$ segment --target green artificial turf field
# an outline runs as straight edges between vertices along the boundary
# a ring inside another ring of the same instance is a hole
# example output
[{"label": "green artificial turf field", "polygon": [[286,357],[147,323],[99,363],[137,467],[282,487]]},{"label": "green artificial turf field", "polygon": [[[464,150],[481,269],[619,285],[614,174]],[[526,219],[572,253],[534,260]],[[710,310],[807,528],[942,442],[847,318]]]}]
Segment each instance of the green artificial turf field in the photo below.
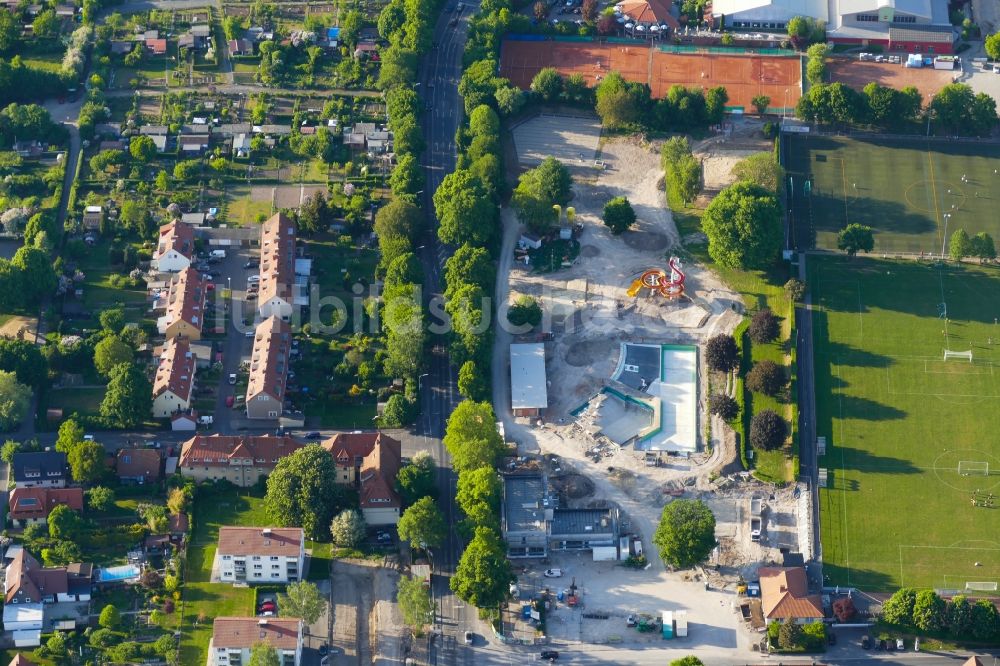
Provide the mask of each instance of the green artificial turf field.
[{"label": "green artificial turf field", "polygon": [[836,249],[837,233],[849,223],[862,223],[875,229],[875,253],[941,253],[943,240],[957,228],[964,228],[971,236],[983,230],[1000,239],[1000,217],[996,213],[1000,203],[1000,160],[995,146],[973,143],[890,139],[866,140],[789,134],[783,136],[785,164],[789,176],[795,245],[800,248]]},{"label": "green artificial turf field", "polygon": [[[818,464],[828,471],[827,487],[820,489],[821,529],[825,575],[831,584],[846,584],[869,590],[891,590],[901,585],[964,590],[967,583],[1000,583],[1000,389],[1000,269],[841,257],[810,258],[810,286],[813,303],[818,435],[827,437],[827,451]],[[973,352],[973,360],[943,359],[945,349]],[[986,505],[992,492],[994,507],[973,505],[974,495]]]}]

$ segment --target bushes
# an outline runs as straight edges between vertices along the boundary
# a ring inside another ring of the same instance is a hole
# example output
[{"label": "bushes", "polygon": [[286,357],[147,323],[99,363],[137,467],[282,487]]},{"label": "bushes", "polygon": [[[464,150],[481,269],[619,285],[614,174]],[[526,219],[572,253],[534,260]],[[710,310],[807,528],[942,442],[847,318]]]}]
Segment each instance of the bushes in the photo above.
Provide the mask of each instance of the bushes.
[{"label": "bushes", "polygon": [[711,413],[720,417],[727,421],[731,421],[739,415],[740,411],[740,407],[735,399],[723,393],[716,393],[710,396],[709,403],[709,409]]}]

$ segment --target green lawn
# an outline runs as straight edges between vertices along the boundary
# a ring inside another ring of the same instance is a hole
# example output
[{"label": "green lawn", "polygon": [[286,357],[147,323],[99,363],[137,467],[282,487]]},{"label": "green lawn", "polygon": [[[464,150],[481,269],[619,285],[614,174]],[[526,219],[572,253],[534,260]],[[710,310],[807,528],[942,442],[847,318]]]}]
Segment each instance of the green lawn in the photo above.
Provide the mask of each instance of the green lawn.
[{"label": "green lawn", "polygon": [[226,493],[204,492],[200,494],[193,509],[194,529],[188,555],[186,581],[183,590],[183,604],[181,654],[180,664],[201,664],[206,662],[208,644],[212,634],[212,622],[215,617],[253,615],[253,588],[238,588],[223,583],[210,583],[212,565],[215,554],[219,527],[224,525],[273,526],[267,518],[262,497],[246,491]]},{"label": "green lawn", "polygon": [[105,393],[105,387],[98,387],[94,388],[76,388],[54,389],[47,393],[47,403],[50,408],[62,408],[66,418],[75,412],[84,415],[98,415]]},{"label": "green lawn", "polygon": [[1000,184],[1000,159],[990,145],[964,142],[943,143],[886,139],[862,140],[789,134],[783,139],[788,141],[786,167],[792,183],[795,244],[799,247],[836,248],[836,234],[849,223],[866,224],[875,229],[875,252],[941,253],[943,238],[961,226],[970,236],[983,230],[1000,237],[1000,220],[995,213],[1000,196],[994,188]]},{"label": "green lawn", "polygon": [[[743,344],[750,344],[750,358],[744,361],[743,373],[748,371],[754,362],[771,360],[781,365],[794,365],[793,346],[789,342],[793,333],[794,315],[792,304],[785,296],[783,286],[790,276],[787,266],[779,266],[771,271],[744,271],[726,268],[713,263],[707,251],[707,244],[703,242],[689,242],[684,245],[684,261],[693,260],[707,265],[733,290],[740,293],[749,312],[768,307],[782,320],[781,339],[769,344],[753,344],[746,335]],[[771,409],[784,416],[790,426],[792,434],[786,447],[775,451],[754,450],[752,462],[756,476],[764,481],[778,483],[795,480],[798,470],[797,411],[795,405],[795,383],[789,386],[787,395],[776,398],[746,391],[746,431],[749,435],[749,419],[756,410]],[[682,238],[701,232],[701,216],[704,211],[697,209],[681,209],[677,207],[672,215]]]},{"label": "green lawn", "polygon": [[[827,437],[827,451],[819,466],[828,470],[828,486],[820,492],[824,571],[831,584],[853,585],[871,590],[889,590],[902,585],[964,590],[966,582],[1000,582],[1000,511],[971,505],[974,491],[1000,493],[1000,444],[994,434],[1000,427],[1000,272],[992,268],[827,257],[810,259],[810,287],[813,301],[818,435]],[[957,469],[962,461],[989,463],[989,475],[961,475]],[[942,360],[945,349],[973,352],[973,360]]]},{"label": "green lawn", "polygon": [[84,291],[83,301],[86,306],[93,311],[98,311],[104,307],[120,303],[127,305],[136,305],[145,303],[147,296],[143,289],[123,289],[112,286],[110,282],[110,276],[121,271],[115,271],[109,265],[108,258],[111,247],[111,240],[103,239],[97,243],[80,259],[79,266],[85,277],[82,287]]}]

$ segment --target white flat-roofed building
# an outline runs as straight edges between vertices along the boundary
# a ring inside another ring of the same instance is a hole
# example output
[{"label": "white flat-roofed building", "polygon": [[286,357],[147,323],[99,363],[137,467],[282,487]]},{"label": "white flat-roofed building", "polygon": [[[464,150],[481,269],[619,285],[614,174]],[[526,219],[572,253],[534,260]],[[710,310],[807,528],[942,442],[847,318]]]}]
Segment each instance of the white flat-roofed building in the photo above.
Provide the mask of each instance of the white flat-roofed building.
[{"label": "white flat-roofed building", "polygon": [[511,394],[511,407],[515,416],[537,416],[542,410],[547,408],[547,387],[544,343],[510,344]]}]

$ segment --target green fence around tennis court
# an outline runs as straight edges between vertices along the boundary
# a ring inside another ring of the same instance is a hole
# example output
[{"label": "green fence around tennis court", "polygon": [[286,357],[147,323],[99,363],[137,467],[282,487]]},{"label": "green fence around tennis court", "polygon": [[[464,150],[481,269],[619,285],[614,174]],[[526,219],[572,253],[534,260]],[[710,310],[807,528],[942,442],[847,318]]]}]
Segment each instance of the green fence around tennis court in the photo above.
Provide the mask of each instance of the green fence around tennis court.
[{"label": "green fence around tennis court", "polygon": [[759,55],[793,57],[799,57],[798,53],[792,50],[777,48],[756,48],[713,46],[681,45],[666,44],[657,46],[657,49],[663,52],[680,54],[691,53],[728,55]]}]

